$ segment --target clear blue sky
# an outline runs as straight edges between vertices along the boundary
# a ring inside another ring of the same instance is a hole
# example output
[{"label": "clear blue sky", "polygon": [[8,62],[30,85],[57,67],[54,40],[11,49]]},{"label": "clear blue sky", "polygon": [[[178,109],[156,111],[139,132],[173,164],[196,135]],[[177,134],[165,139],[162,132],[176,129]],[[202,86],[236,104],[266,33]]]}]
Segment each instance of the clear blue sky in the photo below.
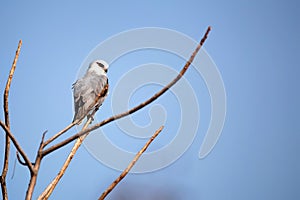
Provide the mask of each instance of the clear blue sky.
[{"label": "clear blue sky", "polygon": [[[162,1],[90,1],[80,2],[68,1],[0,3],[0,90],[2,94],[19,38],[24,41],[11,89],[10,98],[11,126],[13,132],[29,156],[33,160],[42,132],[47,129],[52,135],[69,123],[73,115],[73,109],[71,84],[75,81],[81,64],[92,49],[107,38],[126,30],[147,27],[159,27],[172,29],[183,33],[198,41],[208,25],[214,27],[204,47],[217,65],[223,79],[227,96],[227,117],[222,134],[217,144],[209,156],[201,160],[197,158],[199,147],[203,139],[203,133],[199,133],[192,145],[184,155],[169,167],[155,172],[143,174],[132,174],[125,178],[108,199],[144,199],[159,196],[163,199],[203,199],[207,200],[228,199],[300,199],[300,164],[299,160],[300,128],[297,118],[299,119],[299,71],[300,42],[299,9],[300,5],[298,1]],[[100,164],[82,145],[62,180],[50,199],[96,199],[109,184],[118,176],[119,172]],[[70,145],[44,159],[35,191],[34,199],[54,177],[71,147]],[[10,179],[15,156],[13,147],[8,178],[9,199],[20,199],[24,198],[29,178],[28,170],[17,164],[14,179]],[[112,68],[110,81],[113,86],[121,75],[116,68]],[[110,103],[105,103],[102,108],[107,110],[100,119],[110,116]],[[138,63],[143,61],[141,56],[128,55]],[[4,137],[0,137],[0,154],[3,154]],[[144,100],[142,96],[136,95],[137,99],[132,104]],[[173,69],[178,70],[181,63]],[[69,134],[76,133],[74,128]],[[4,160],[0,157],[1,166]],[[201,130],[208,127],[204,125]]]}]

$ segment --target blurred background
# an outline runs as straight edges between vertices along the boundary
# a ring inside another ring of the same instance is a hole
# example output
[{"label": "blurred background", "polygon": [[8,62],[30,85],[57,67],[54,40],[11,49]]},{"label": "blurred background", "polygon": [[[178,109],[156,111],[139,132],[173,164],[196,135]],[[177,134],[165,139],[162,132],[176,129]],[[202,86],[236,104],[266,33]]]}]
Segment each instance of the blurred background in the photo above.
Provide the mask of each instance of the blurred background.
[{"label": "blurred background", "polygon": [[[300,199],[300,164],[299,160],[300,128],[297,120],[300,110],[299,103],[299,38],[300,30],[298,9],[300,5],[299,1],[269,1],[162,1],[92,1],[78,2],[68,1],[0,3],[0,90],[2,95],[19,39],[24,40],[10,92],[10,107],[11,129],[28,155],[33,160],[43,132],[48,129],[48,136],[52,135],[71,122],[73,115],[73,100],[71,86],[76,81],[80,67],[84,60],[97,45],[113,35],[135,28],[156,27],[172,29],[199,41],[208,25],[212,26],[212,31],[205,45],[205,49],[217,66],[223,79],[227,97],[227,113],[224,128],[218,142],[211,153],[203,159],[198,158],[199,149],[210,119],[210,104],[209,95],[201,77],[195,78],[192,69],[185,78],[192,81],[193,86],[199,86],[201,92],[197,92],[201,116],[198,133],[189,149],[172,165],[154,172],[128,175],[106,199],[109,199]],[[96,199],[120,173],[100,163],[82,145],[50,199]],[[123,56],[112,65],[108,74],[112,90],[123,73],[145,62],[157,62],[167,64],[178,71],[185,61],[167,53],[156,51],[142,51]],[[69,145],[47,157],[43,161],[34,195],[35,200],[57,173],[73,145]],[[26,168],[17,163],[12,180],[15,150],[12,146],[10,165],[7,180],[10,199],[24,199],[30,175]],[[178,116],[173,116],[172,111],[176,109],[176,101],[170,93],[157,102],[166,106],[167,114],[165,133],[173,133],[178,124]],[[151,94],[159,89],[158,85],[143,88],[147,91],[136,92],[129,103],[130,108],[145,99],[144,93]],[[113,131],[110,140],[119,146],[123,144],[119,141],[126,137],[113,123],[102,128]],[[104,119],[112,115],[110,95],[97,114],[97,119]],[[175,136],[171,134],[167,136],[160,135],[148,151],[153,151],[168,143]],[[148,108],[132,116],[136,123],[142,126],[149,123]],[[145,140],[127,137],[131,146],[122,145],[125,150],[134,152],[142,146]],[[3,155],[4,136],[0,136],[0,155]],[[75,127],[63,138],[77,132]],[[0,156],[1,167],[4,156]],[[3,110],[0,119],[4,119]]]}]

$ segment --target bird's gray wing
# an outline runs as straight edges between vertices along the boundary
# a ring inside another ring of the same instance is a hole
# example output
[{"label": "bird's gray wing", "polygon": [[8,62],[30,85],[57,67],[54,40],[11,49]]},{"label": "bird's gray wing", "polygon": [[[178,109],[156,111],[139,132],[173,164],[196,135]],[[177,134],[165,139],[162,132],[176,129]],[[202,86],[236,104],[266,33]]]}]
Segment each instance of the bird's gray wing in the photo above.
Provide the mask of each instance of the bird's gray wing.
[{"label": "bird's gray wing", "polygon": [[102,75],[102,76],[97,75],[94,73],[89,73],[82,78],[77,81],[73,84],[74,94],[74,101],[75,113],[73,121],[77,120],[81,121],[95,106],[100,106],[103,102],[107,94],[107,92],[101,97],[99,97],[99,96],[104,87],[105,88],[106,84],[108,84],[107,77]]},{"label": "bird's gray wing", "polygon": [[93,104],[91,102],[92,106],[101,106],[106,97],[108,93],[108,87],[105,86],[108,86],[108,80],[106,76],[102,75],[96,75],[94,76],[93,76],[90,82],[90,88],[92,88],[92,92],[94,96],[95,95]]}]

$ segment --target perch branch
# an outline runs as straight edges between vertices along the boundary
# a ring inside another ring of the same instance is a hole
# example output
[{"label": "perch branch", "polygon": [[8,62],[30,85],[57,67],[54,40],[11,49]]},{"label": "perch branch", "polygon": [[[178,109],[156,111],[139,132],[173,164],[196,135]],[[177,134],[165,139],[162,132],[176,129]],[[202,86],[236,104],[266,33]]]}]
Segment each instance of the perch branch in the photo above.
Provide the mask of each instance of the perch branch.
[{"label": "perch branch", "polygon": [[54,145],[43,151],[43,155],[47,155],[52,152],[64,146],[78,138],[98,128],[115,120],[122,118],[131,114],[137,111],[151,103],[163,94],[175,84],[183,76],[191,64],[195,57],[198,52],[203,45],[212,27],[208,27],[206,32],[189,59],[184,66],[180,72],[171,82],[150,98],[144,102],[133,108],[125,112],[118,114],[100,122],[91,127],[81,131],[74,135],[61,142]]},{"label": "perch branch", "polygon": [[[18,45],[11,69],[10,70],[9,76],[7,81],[3,97],[4,101],[4,105],[3,106],[4,108],[5,124],[8,128],[9,129],[10,129],[9,112],[8,103],[8,99],[10,87],[13,76],[16,66],[22,44],[22,40],[20,40],[18,44]],[[0,179],[2,191],[2,194],[3,200],[7,200],[8,198],[6,183],[6,177],[8,169],[9,162],[10,144],[10,140],[8,135],[6,133],[5,140],[5,151],[3,167],[2,173]]]},{"label": "perch branch", "polygon": [[161,126],[152,136],[143,147],[135,156],[132,161],[131,161],[127,167],[119,176],[102,194],[99,198],[98,200],[103,200],[116,186],[129,172],[135,164],[140,157],[146,150],[148,147],[152,142],[158,135],[162,130],[164,127],[165,126]]}]

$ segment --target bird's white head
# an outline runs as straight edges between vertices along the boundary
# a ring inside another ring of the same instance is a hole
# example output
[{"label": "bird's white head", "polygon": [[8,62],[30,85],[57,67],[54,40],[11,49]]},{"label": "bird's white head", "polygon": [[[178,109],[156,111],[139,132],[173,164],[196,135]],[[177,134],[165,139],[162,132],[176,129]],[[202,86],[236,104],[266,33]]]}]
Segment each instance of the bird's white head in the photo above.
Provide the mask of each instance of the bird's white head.
[{"label": "bird's white head", "polygon": [[103,60],[96,60],[92,62],[89,67],[88,71],[92,71],[100,75],[104,74],[102,73],[107,73],[108,67],[109,67],[108,63]]}]

